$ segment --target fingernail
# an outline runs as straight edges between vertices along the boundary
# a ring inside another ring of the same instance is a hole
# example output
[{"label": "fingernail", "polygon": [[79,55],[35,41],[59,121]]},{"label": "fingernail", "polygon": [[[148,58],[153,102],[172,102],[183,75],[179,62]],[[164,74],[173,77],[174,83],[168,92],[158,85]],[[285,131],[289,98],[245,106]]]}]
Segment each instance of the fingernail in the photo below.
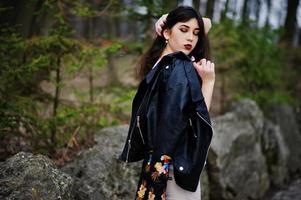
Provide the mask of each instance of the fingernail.
[{"label": "fingernail", "polygon": [[194,62],[195,60],[194,56],[191,56],[191,61]]}]

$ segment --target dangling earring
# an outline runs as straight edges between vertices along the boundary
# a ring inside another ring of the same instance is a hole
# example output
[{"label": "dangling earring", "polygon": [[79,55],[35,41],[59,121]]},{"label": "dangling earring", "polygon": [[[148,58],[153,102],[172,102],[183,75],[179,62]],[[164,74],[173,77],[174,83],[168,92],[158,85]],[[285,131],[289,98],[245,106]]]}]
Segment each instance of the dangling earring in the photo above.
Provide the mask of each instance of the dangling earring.
[{"label": "dangling earring", "polygon": [[168,43],[168,39],[166,39],[165,42],[166,46]]}]

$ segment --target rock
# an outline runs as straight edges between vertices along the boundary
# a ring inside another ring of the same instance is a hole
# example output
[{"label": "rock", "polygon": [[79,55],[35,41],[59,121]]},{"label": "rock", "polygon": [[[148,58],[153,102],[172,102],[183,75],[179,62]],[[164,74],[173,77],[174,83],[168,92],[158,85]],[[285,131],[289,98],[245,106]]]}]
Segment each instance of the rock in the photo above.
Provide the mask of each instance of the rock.
[{"label": "rock", "polygon": [[208,195],[210,195],[209,188],[210,190],[209,186],[209,182],[207,170],[204,170],[207,168],[205,168],[201,175],[201,180],[200,178],[201,184],[201,200],[210,200],[210,196]]},{"label": "rock", "polygon": [[97,144],[92,148],[81,153],[77,159],[62,168],[63,171],[73,176],[76,181],[74,191],[77,199],[82,200],[96,200],[109,199],[111,200],[134,199],[134,197],[142,164],[141,162],[127,164],[117,159],[123,147],[126,137],[128,129],[128,125],[122,125],[103,129],[95,137]]},{"label": "rock", "polygon": [[293,175],[297,173],[301,173],[301,149],[299,144],[301,144],[301,134],[299,131],[299,129],[296,116],[293,110],[290,106],[286,105],[278,105],[278,106],[271,109],[271,112],[270,117],[273,121],[274,123],[279,125],[282,135],[284,142],[287,146],[289,151],[287,161],[289,163],[288,168],[290,175]]},{"label": "rock", "polygon": [[[288,183],[289,173],[298,172],[301,152],[297,146],[301,143],[298,133],[295,129],[297,125],[289,108],[284,109],[284,119],[278,124],[264,118],[263,114],[254,101],[248,100],[242,100],[231,105],[231,109],[223,115],[211,119],[214,132],[207,163],[201,177],[201,192],[202,200],[229,200],[262,199],[270,188],[272,200],[293,200],[300,199],[301,184],[299,179],[277,193],[273,193],[274,189],[283,187],[284,183]],[[127,164],[117,159],[124,145],[129,125],[122,125],[103,129],[94,137],[97,143],[93,148],[82,151],[77,158],[62,168],[60,172],[48,158],[40,155],[35,156],[29,153],[19,153],[0,164],[0,199],[24,199],[45,200],[49,199],[104,200],[126,200],[134,198],[142,163],[140,162]],[[275,117],[276,121],[281,119],[281,112]],[[298,166],[291,166],[293,164]]]},{"label": "rock", "polygon": [[221,116],[212,119],[212,123],[214,128],[214,133],[210,150],[208,156],[209,162],[208,166],[210,186],[210,196],[214,199],[235,199],[239,200],[244,199],[258,199],[263,196],[269,187],[269,178],[265,158],[262,153],[260,140],[264,122],[263,114],[254,101],[248,100],[242,100],[232,105],[232,110]]},{"label": "rock", "polygon": [[288,187],[282,190],[275,193],[271,199],[272,200],[300,200],[301,194],[301,179],[296,179],[298,180],[293,181]]},{"label": "rock", "polygon": [[69,200],[74,199],[72,193],[72,186],[73,182],[72,178],[68,175],[59,171],[51,161],[51,160],[44,156],[40,155],[34,155],[29,153],[20,152],[0,164],[0,199],[11,200],[15,199],[30,200],[41,200],[39,199],[48,200]]},{"label": "rock", "polygon": [[287,145],[284,143],[283,134],[282,134],[279,126],[274,124],[270,121],[266,119],[264,123],[264,127],[263,129],[261,142],[262,150],[266,159],[266,162],[270,179],[271,185],[273,187],[281,186],[284,182],[288,181],[288,164],[287,159],[289,155],[289,151]]}]

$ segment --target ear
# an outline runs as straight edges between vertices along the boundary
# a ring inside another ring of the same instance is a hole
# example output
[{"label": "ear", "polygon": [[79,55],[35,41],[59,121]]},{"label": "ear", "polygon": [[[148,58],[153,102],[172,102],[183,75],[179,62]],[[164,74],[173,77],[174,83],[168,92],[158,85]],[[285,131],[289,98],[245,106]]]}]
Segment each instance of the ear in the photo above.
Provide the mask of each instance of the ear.
[{"label": "ear", "polygon": [[171,30],[169,29],[164,29],[163,32],[163,37],[167,40],[170,38]]}]

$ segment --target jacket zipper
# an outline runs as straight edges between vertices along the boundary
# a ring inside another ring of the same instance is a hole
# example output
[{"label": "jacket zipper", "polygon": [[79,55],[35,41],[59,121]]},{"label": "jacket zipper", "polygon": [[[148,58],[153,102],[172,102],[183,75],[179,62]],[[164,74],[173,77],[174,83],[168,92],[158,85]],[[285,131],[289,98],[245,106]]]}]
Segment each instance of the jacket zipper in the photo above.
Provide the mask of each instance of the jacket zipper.
[{"label": "jacket zipper", "polygon": [[139,130],[139,131],[143,144],[145,144],[145,143],[142,132],[140,126],[140,117],[138,114],[137,119],[137,126]]},{"label": "jacket zipper", "polygon": [[189,118],[190,125],[193,133],[194,137],[197,138],[197,136],[194,130],[191,118]]},{"label": "jacket zipper", "polygon": [[[211,127],[211,131],[213,131],[213,128],[209,122],[206,121],[208,120],[206,120],[197,112],[196,112],[199,117],[204,121]],[[205,162],[202,168],[201,172],[201,174],[205,166],[208,155],[209,150],[210,148],[210,144],[209,147],[207,149],[205,160]]]},{"label": "jacket zipper", "polygon": [[206,121],[197,111],[197,115],[204,121],[212,128],[211,124],[208,122],[207,123],[207,119]]},{"label": "jacket zipper", "polygon": [[[134,124],[129,137],[128,142],[128,147],[126,159],[126,163],[128,163],[128,159],[131,146],[131,140],[134,128],[137,121],[138,120],[140,120],[139,115],[136,116],[138,117],[135,117],[135,119]],[[137,112],[138,113],[139,113],[140,108],[143,102],[146,95],[145,95],[142,100],[141,102],[142,102],[139,106]],[[140,122],[139,124],[139,129],[140,133],[143,143],[143,145],[144,143],[145,145],[144,140],[142,136],[142,133],[140,129]],[[138,124],[137,125],[138,127]]]},{"label": "jacket zipper", "polygon": [[[131,147],[131,140],[134,128],[136,123],[137,117],[135,117],[135,119],[134,124],[129,137],[128,142],[128,147],[126,159],[126,163],[128,163],[129,152]],[[139,107],[137,113],[139,111],[140,105]]]},{"label": "jacket zipper", "polygon": [[[131,140],[134,128],[132,128],[129,138],[128,143],[128,149],[126,159],[126,163],[128,163],[128,159],[129,153],[131,146]],[[142,100],[141,103],[138,108],[137,113],[139,113],[140,108],[143,102],[145,97],[147,96],[147,91],[148,93],[149,88],[148,88],[145,94],[145,95]],[[137,118],[138,117],[135,117],[134,126],[135,126]],[[158,77],[159,76],[157,76],[154,82],[155,83],[157,81]],[[141,137],[143,141],[144,144],[144,140],[141,133]],[[140,123],[139,126],[140,128]]]},{"label": "jacket zipper", "polygon": [[126,163],[128,163],[128,157],[131,146],[131,139],[129,139],[128,142],[128,147],[126,159]]}]

